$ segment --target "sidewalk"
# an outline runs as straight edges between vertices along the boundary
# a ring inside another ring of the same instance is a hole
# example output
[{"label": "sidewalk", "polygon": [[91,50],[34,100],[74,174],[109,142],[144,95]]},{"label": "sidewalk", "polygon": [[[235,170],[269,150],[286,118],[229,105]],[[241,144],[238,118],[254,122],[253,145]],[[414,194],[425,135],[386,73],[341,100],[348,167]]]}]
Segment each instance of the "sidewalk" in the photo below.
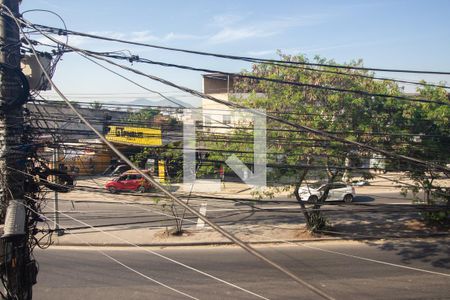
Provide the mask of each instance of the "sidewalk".
[{"label": "sidewalk", "polygon": [[[101,246],[175,246],[208,245],[233,244],[233,243],[214,230],[208,227],[200,229],[193,227],[186,229],[182,236],[175,236],[169,233],[166,228],[154,229],[141,228],[133,229],[114,229],[98,231],[93,229],[78,231],[72,234],[68,233],[54,239],[54,245]],[[283,225],[278,228],[274,228],[253,225],[244,227],[240,226],[225,226],[224,229],[234,234],[240,239],[246,242],[252,243],[275,243],[311,240],[319,240],[324,238],[312,236],[303,229],[301,225]],[[330,239],[337,239],[333,237]]]},{"label": "sidewalk", "polygon": [[[368,218],[364,220],[357,218],[350,220],[332,220],[332,228],[324,234],[312,234],[307,231],[304,224],[255,225],[241,226],[243,225],[223,226],[225,230],[234,234],[240,239],[251,244],[270,244],[330,240],[371,240],[397,238],[423,238],[441,236],[449,236],[449,232],[427,227],[415,216],[405,216],[396,218],[389,220],[381,218]],[[54,235],[54,245],[75,246],[182,246],[234,244],[210,227],[198,228],[194,226],[186,229],[182,236],[175,236],[169,233],[172,228],[124,228],[94,229],[78,230],[72,233],[68,232],[61,236]]]}]

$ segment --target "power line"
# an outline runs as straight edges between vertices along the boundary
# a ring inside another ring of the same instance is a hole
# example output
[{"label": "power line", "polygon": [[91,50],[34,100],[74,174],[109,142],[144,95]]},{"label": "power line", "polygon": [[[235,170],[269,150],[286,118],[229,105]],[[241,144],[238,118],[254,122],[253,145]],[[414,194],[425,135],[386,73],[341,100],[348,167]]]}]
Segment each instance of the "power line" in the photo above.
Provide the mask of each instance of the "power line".
[{"label": "power line", "polygon": [[[178,85],[169,81],[140,71],[123,65],[118,64],[103,57],[91,54],[79,48],[71,46],[67,46],[75,51],[80,52],[132,72],[162,83],[166,85],[171,86],[200,97],[205,98],[230,107],[241,109],[246,109],[251,111],[256,115],[262,116],[298,129],[305,130],[311,133],[328,137],[328,138],[348,144],[357,146],[359,148],[368,149],[381,154],[391,157],[393,157],[434,168],[445,172],[450,173],[450,168],[449,168],[424,161],[423,160],[402,155],[384,150],[358,142],[349,140],[325,133],[324,131],[297,124],[272,115],[267,114],[230,101],[222,100],[212,96],[184,87]],[[42,33],[48,38],[56,43],[60,43],[59,41]]]},{"label": "power line", "polygon": [[[359,148],[368,149],[387,156],[397,158],[443,171],[450,174],[450,168],[449,168],[424,161],[420,159],[414,158],[377,148],[369,145],[354,141],[352,141],[329,134],[325,133],[324,131],[287,121],[281,118],[264,113],[230,101],[221,100],[209,95],[184,87],[178,85],[167,80],[151,75],[147,74],[135,69],[116,63],[105,58],[88,52],[82,49],[76,47],[65,45],[69,48],[73,50],[106,62],[121,68],[162,83],[200,97],[205,98],[224,105],[240,109],[247,109],[252,111],[256,115],[262,116],[280,122],[298,129],[305,130],[311,133],[328,137],[328,138],[348,144],[357,146]],[[41,33],[46,37],[56,43],[62,43],[42,32]],[[33,27],[32,23],[26,25]]]},{"label": "power line", "polygon": [[[58,88],[52,80],[47,72],[39,60],[37,61],[43,73],[53,88],[67,104],[91,130],[95,132],[98,137],[126,163],[141,175],[178,204],[197,216],[213,228],[248,252],[252,254],[273,267],[277,269],[315,293],[325,299],[334,299],[322,291],[301,279],[283,267],[273,262],[257,251],[245,243],[215,224],[215,223],[211,221],[200,213],[193,209],[175,196],[169,191],[151,177],[143,172],[138,168],[126,157],[118,150],[89,123],[70,102]],[[16,18],[6,6],[2,5],[9,13],[9,16],[14,20],[24,36],[25,39],[28,40],[20,24],[20,20]],[[30,45],[35,56],[37,57],[37,53],[36,53],[33,45]]]},{"label": "power line", "polygon": [[[435,138],[450,138],[450,135],[427,134],[421,133],[382,132],[346,131],[345,130],[339,131],[331,131],[327,130],[323,132],[334,134],[350,134],[360,136],[379,136],[404,137]],[[130,125],[136,125],[150,128],[157,127],[163,130],[176,132],[183,129],[181,125],[167,125],[157,121],[134,121],[118,120],[116,121],[112,120],[108,121],[109,125],[121,126]],[[204,130],[200,133],[212,135],[225,134],[225,133],[218,131],[208,131],[208,129],[222,129],[247,131],[252,130],[259,130],[262,128],[236,126],[228,127],[224,126],[208,125],[198,125],[197,127]],[[78,120],[71,120],[66,118],[48,117],[42,117],[40,118],[33,118],[33,121],[38,121],[40,120],[44,121],[59,122],[78,124]],[[272,127],[264,129],[269,132],[280,133],[306,133],[306,131],[301,131],[277,127]],[[102,118],[92,117],[87,117],[92,122],[90,123],[101,125],[106,121]],[[234,131],[233,136],[249,136],[252,134],[244,135]],[[144,134],[145,137],[158,136],[155,134]],[[167,132],[166,135],[172,135],[171,132]],[[73,129],[73,131],[79,131],[74,129]]]},{"label": "power line", "polygon": [[450,106],[450,103],[439,101],[435,101],[427,99],[414,98],[403,96],[366,92],[366,91],[349,89],[315,84],[297,82],[265,77],[236,73],[225,72],[221,71],[176,64],[161,62],[133,56],[106,55],[98,52],[88,51],[85,52],[99,56],[104,56],[116,59],[120,59],[134,62],[138,62],[176,68],[195,71],[199,71],[224,75],[241,78],[245,78],[260,81],[264,81],[287,85],[332,91],[339,92],[350,93],[364,96],[373,97],[390,98],[407,101],[423,103],[429,103]]},{"label": "power line", "polygon": [[[340,65],[320,64],[311,63],[303,62],[292,62],[280,60],[267,60],[258,58],[242,57],[226,55],[221,55],[219,53],[217,57],[233,59],[240,60],[257,63],[265,63],[283,67],[297,67],[290,64],[295,63],[302,66],[301,69],[310,71],[315,72],[328,73],[346,76],[364,78],[409,84],[424,86],[431,86],[441,88],[449,89],[450,87],[446,85],[442,84],[438,84],[418,82],[405,80],[397,79],[375,76],[371,76],[363,74],[355,73],[345,73],[331,70],[327,69],[317,69],[305,67],[306,66],[326,67],[333,68],[337,68],[353,70],[374,70],[383,71],[387,72],[387,69],[377,69],[357,67],[345,66]],[[424,72],[429,75],[429,71],[416,71],[412,70],[411,73]],[[198,54],[204,53],[206,55],[210,55],[207,53],[194,51],[191,53]],[[146,45],[151,46],[147,44],[130,42],[131,44]],[[161,47],[167,50],[176,50],[175,48]],[[38,25],[44,28],[52,28],[41,25]],[[59,35],[64,33],[58,32]],[[70,32],[75,34],[75,31]],[[183,49],[176,49],[179,50],[185,50]],[[408,71],[407,69],[402,71]]]},{"label": "power line", "polygon": [[[391,208],[385,209],[392,204],[374,204],[358,203],[356,202],[351,205],[358,206],[369,207],[369,209],[357,209],[349,211],[340,211],[333,209],[324,209],[306,208],[307,210],[312,211],[318,210],[326,212],[348,213],[358,212],[356,213],[365,212],[383,213],[385,212],[398,213],[402,212],[407,213],[413,212],[434,211],[442,211],[448,208],[444,205],[438,205],[402,204],[402,210],[395,210],[395,208]],[[211,199],[219,201],[250,201],[253,203],[259,203],[264,204],[285,202],[287,201],[274,200],[270,201],[245,198],[228,198],[193,194],[192,197],[199,199]],[[87,192],[92,192],[100,194],[111,194],[104,189],[105,188],[86,186],[77,185],[72,189]],[[144,211],[155,212],[155,211],[135,204],[137,202],[128,202],[108,199],[108,201],[112,201],[112,202],[126,205],[135,206]],[[122,192],[123,195],[142,198],[144,196],[140,193],[136,194],[137,193]],[[262,212],[267,211],[280,211],[272,208],[257,208],[253,207],[252,208]],[[42,178],[42,181],[50,183],[56,186],[64,187],[66,186],[60,184],[51,182]],[[377,174],[372,174],[376,177],[384,178],[390,181],[390,179]],[[34,175],[24,172],[19,172],[32,178]],[[158,213],[172,218],[179,218],[175,216],[172,216],[158,212]],[[184,194],[179,194],[180,197],[191,197],[191,196]],[[409,186],[416,187],[407,183],[401,183],[405,186]],[[404,200],[409,200],[413,201],[416,199],[409,199],[405,198]],[[292,203],[296,204],[296,202],[289,201],[286,203]],[[240,209],[233,208],[232,210],[240,211]],[[381,209],[375,208],[374,210],[372,207],[381,207]],[[301,211],[292,211],[292,213],[297,213]],[[91,176],[91,181],[95,181]],[[381,187],[379,184],[375,187]],[[389,188],[393,186],[385,186]],[[438,193],[438,191],[434,191],[434,193]]]},{"label": "power line", "polygon": [[[395,208],[383,209],[359,209],[349,211],[353,213],[369,212],[376,213],[400,213],[398,212],[407,213],[415,212],[432,211],[441,211],[446,209],[446,205],[425,205],[427,206],[419,205],[401,205],[404,207],[400,210],[395,210]],[[84,188],[77,186],[75,189],[83,191],[97,192],[104,191],[103,189],[94,188],[87,186]],[[234,198],[228,199],[221,197],[222,198],[213,197],[205,197],[218,200],[226,200],[241,201],[239,200],[250,201],[246,198]],[[257,211],[266,212],[273,211],[271,212],[279,211],[279,209],[269,208],[265,209],[252,207],[252,211],[256,209]],[[356,203],[352,204],[366,207],[387,206],[391,205],[380,204],[382,205],[375,205],[361,204]],[[136,203],[133,205],[127,202],[119,201],[111,201],[114,203],[118,203],[127,205],[136,206]],[[330,209],[321,209],[321,211],[327,212],[331,212],[340,213],[341,211]],[[99,227],[131,224],[129,223],[125,223],[121,224],[112,224],[106,225],[96,226],[94,227]],[[138,206],[141,210],[156,212],[153,210],[147,209],[143,207]],[[135,196],[142,197],[142,194],[133,194],[123,193],[125,194]],[[282,210],[283,212],[292,213],[297,213],[301,211],[288,211]],[[307,208],[308,211],[319,210],[312,208]],[[240,209],[233,209],[235,208],[229,210],[238,211],[245,211]],[[200,196],[194,195],[195,198],[201,197],[202,199],[206,196]],[[160,214],[171,217],[173,217],[166,214],[157,212]],[[23,173],[28,176],[34,176],[27,173]],[[258,200],[250,200],[253,202],[258,202]],[[267,204],[267,201],[261,202]],[[77,227],[76,229],[80,229],[82,227]],[[280,201],[272,201],[277,203]],[[349,213],[348,211],[342,213]],[[246,209],[245,212],[249,212]],[[84,228],[90,228],[89,227],[83,227]],[[190,220],[187,221],[191,222]]]},{"label": "power line", "polygon": [[82,56],[99,66],[128,81],[136,85],[141,88],[150,92],[158,95],[168,101],[180,107],[186,108],[184,106],[170,98],[159,92],[154,90],[149,89],[142,85],[117,72],[111,69],[106,67],[90,58],[82,54]]},{"label": "power line", "polygon": [[[157,94],[174,104],[186,109],[187,107],[182,104],[177,102],[172,99],[171,99],[159,92],[151,90],[132,80],[125,76],[124,76],[117,72],[99,63],[83,53],[77,52],[80,55],[86,59],[103,68],[124,79],[146,90]],[[221,122],[219,123],[221,123],[229,127],[231,127],[230,126]],[[210,119],[210,117],[209,116],[205,116],[205,117]]]},{"label": "power line", "polygon": [[[356,77],[361,78],[372,79],[397,83],[402,83],[406,84],[424,86],[428,86],[447,89],[450,89],[450,86],[442,84],[437,84],[425,82],[419,82],[399,79],[389,78],[372,75],[366,75],[358,73],[345,73],[337,71],[333,71],[328,69],[317,69],[305,67],[302,67],[299,69],[315,72],[333,74],[351,77]],[[283,66],[281,65],[275,65],[278,66]]]},{"label": "power line", "polygon": [[[177,107],[172,106],[152,105],[144,105],[124,103],[120,104],[121,103],[103,102],[103,101],[99,103],[107,107],[119,107],[123,108],[124,104],[128,108],[149,108],[169,110],[179,111],[185,109],[196,109],[188,106],[187,108],[177,106]],[[285,110],[281,111],[280,110],[276,111],[265,111],[270,114],[297,116],[306,117],[310,116],[331,117],[335,116],[334,114],[330,114],[325,112],[318,113],[310,112],[300,112]],[[59,105],[63,105],[63,101],[44,99],[37,99],[34,101],[50,104],[57,106]],[[229,109],[213,108],[215,109],[200,108],[204,111],[211,112],[229,112]],[[85,105],[97,104],[99,102],[92,101],[70,101],[82,106]],[[434,119],[420,117],[413,121],[434,121]],[[380,116],[372,116],[372,118],[377,118]],[[404,118],[408,120],[413,120],[411,119]]]},{"label": "power line", "polygon": [[[173,291],[188,298],[193,299],[199,300],[199,299],[172,287],[157,280],[144,274],[124,263],[113,257],[102,250],[95,247],[95,251],[99,252],[101,254],[114,262],[144,278],[149,280],[157,284]],[[78,235],[73,233],[69,230],[60,224],[50,219],[48,219],[48,220],[67,232],[74,237],[82,242],[82,243],[92,247],[92,244],[84,240]],[[28,206],[24,204],[27,208],[36,213],[40,214]]]},{"label": "power line", "polygon": [[188,265],[174,259],[168,257],[152,250],[142,247],[132,242],[122,238],[121,237],[100,229],[85,222],[71,216],[63,212],[59,211],[59,213],[71,219],[92,229],[107,235],[120,241],[149,253],[176,264],[193,271],[215,280],[240,290],[257,297],[261,299],[268,299],[256,293],[246,289],[208,273],[200,270]]},{"label": "power line", "polygon": [[153,44],[129,41],[123,39],[113,38],[86,33],[58,28],[39,24],[34,24],[34,26],[55,34],[64,35],[76,35],[90,38],[116,42],[164,50],[207,56],[251,62],[262,63],[282,64],[282,66],[291,65],[306,65],[310,66],[323,67],[354,70],[373,71],[400,73],[446,75],[450,75],[450,72],[440,71],[414,70],[400,69],[375,68],[348,66],[329,64],[312,63],[293,61],[287,61],[271,59],[265,59],[252,57],[228,55],[215,53],[191,50],[171,47],[167,47]]},{"label": "power line", "polygon": [[[292,146],[312,147],[321,148],[333,148],[337,150],[342,150],[342,156],[332,155],[324,155],[322,156],[332,158],[334,157],[341,158],[345,157],[344,153],[349,148],[343,148],[338,144],[330,144],[331,140],[326,140],[310,139],[306,138],[293,140],[288,138],[277,138],[273,139],[269,139],[270,144],[276,147],[281,145]],[[239,144],[251,146],[253,143],[244,138],[248,136],[242,136],[243,139],[235,139],[217,137],[209,138],[197,138],[197,142],[225,143],[230,144]],[[89,131],[73,130],[51,130],[47,131],[43,130],[36,130],[36,133],[45,135],[47,132],[51,135],[58,134],[62,134],[67,137],[71,135],[77,137],[89,134]],[[232,153],[253,154],[253,151],[235,150],[233,148],[227,149],[218,149],[211,146],[202,146],[195,149],[199,151],[205,151],[213,153]],[[154,149],[171,150],[190,150],[182,147],[172,146],[167,145],[150,147]],[[67,149],[92,149],[88,144],[95,145],[98,143],[82,142],[87,146],[63,146]],[[406,145],[410,145],[409,150],[423,150],[419,145],[413,146],[405,142],[397,142],[395,146]],[[427,153],[440,153],[440,149],[436,147],[428,147]],[[266,155],[277,155],[281,154],[290,156],[285,152],[270,152]],[[160,138],[159,134],[154,135],[146,134],[142,137],[153,137]],[[165,138],[181,138],[182,136],[169,135]],[[371,156],[365,155],[359,155],[358,158],[372,158]],[[319,157],[322,155],[311,153],[308,155]],[[291,150],[291,154],[295,154],[295,151]],[[370,143],[373,145],[378,145],[374,143]],[[118,144],[122,144],[119,141]]]}]

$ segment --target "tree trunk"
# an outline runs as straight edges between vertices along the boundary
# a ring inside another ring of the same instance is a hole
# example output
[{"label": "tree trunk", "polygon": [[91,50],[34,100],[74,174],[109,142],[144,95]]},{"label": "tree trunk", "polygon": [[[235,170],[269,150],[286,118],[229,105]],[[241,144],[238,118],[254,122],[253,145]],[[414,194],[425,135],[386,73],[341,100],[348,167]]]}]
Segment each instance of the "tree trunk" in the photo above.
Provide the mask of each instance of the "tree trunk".
[{"label": "tree trunk", "polygon": [[305,169],[300,176],[299,180],[297,182],[294,190],[294,194],[301,208],[301,210],[305,218],[307,226],[309,229],[312,226],[310,217],[309,213],[306,208],[306,207],[299,194],[299,190],[301,185],[307,174],[309,170],[310,169]]},{"label": "tree trunk", "polygon": [[[295,186],[294,194],[301,208],[301,210],[305,218],[307,227],[310,231],[314,232],[319,229],[321,229],[326,225],[326,221],[322,214],[320,210],[320,203],[322,199],[322,196],[318,203],[314,204],[313,209],[310,213],[308,210],[304,202],[301,198],[299,192],[300,187],[305,178],[309,171],[309,168],[305,168],[301,174]],[[312,158],[308,158],[307,165],[311,164]],[[328,191],[325,192],[328,194]]]},{"label": "tree trunk", "polygon": [[342,176],[342,181],[345,182],[349,182],[350,180],[350,169],[347,168],[350,167],[351,163],[350,156],[349,158],[349,153],[347,153],[345,159],[344,164],[346,168],[343,175]]}]

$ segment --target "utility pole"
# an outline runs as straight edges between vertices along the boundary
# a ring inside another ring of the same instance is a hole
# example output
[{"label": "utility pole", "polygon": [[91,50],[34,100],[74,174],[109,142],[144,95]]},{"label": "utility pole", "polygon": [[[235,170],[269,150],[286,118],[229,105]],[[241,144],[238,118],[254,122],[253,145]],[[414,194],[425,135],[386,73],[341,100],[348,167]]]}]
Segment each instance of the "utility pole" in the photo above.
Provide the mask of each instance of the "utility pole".
[{"label": "utility pole", "polygon": [[[32,298],[32,285],[35,280],[36,272],[34,262],[30,258],[29,243],[28,239],[29,235],[27,223],[27,213],[25,197],[25,179],[24,175],[27,155],[24,137],[24,126],[23,105],[27,99],[28,95],[23,93],[23,86],[20,80],[20,38],[19,29],[13,19],[5,15],[6,11],[2,5],[0,19],[0,135],[0,221],[4,226],[0,246],[0,274],[2,278],[0,286],[3,299],[15,299],[26,300]],[[0,4],[6,6],[16,17],[19,12],[19,0],[0,0]]]},{"label": "utility pole", "polygon": [[[59,194],[57,190],[55,190],[54,193],[54,230],[57,234],[58,236],[62,235],[62,233],[59,227]],[[59,145],[55,144],[53,151],[53,169],[58,170],[60,171],[59,166]],[[56,183],[59,183],[56,177],[55,179],[54,179]]]}]

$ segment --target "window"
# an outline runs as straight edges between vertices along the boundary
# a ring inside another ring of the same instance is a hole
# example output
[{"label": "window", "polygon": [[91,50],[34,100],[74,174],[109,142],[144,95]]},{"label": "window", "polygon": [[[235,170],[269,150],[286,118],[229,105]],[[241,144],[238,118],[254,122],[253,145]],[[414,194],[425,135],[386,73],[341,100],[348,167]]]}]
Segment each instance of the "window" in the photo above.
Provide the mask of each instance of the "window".
[{"label": "window", "polygon": [[335,183],[332,185],[332,189],[336,189],[345,188],[346,186],[345,184],[341,183]]},{"label": "window", "polygon": [[231,122],[231,115],[223,115],[223,124],[226,125],[230,124]]},{"label": "window", "polygon": [[326,184],[321,186],[318,188],[318,191],[324,191],[328,185]]}]

